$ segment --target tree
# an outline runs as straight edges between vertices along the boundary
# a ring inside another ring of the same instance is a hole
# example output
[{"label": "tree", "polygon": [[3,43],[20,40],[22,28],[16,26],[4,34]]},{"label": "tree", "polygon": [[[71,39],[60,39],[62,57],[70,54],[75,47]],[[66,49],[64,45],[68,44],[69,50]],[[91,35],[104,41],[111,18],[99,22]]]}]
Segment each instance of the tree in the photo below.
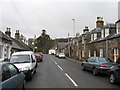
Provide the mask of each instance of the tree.
[{"label": "tree", "polygon": [[36,40],[36,44],[34,45],[38,47],[36,51],[37,52],[49,53],[48,52],[48,50],[55,45],[55,41],[51,39],[49,35],[47,33],[46,35],[46,30],[42,30],[41,36],[39,36]]}]

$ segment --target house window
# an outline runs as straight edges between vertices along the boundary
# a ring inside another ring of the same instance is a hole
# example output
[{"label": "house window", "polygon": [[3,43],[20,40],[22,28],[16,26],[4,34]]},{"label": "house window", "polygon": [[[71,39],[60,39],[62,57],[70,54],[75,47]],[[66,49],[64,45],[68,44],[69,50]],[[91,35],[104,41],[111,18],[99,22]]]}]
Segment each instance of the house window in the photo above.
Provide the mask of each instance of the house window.
[{"label": "house window", "polygon": [[89,49],[89,57],[91,57],[91,53]]},{"label": "house window", "polygon": [[117,53],[119,53],[118,48],[114,48],[114,62],[116,62],[118,58],[119,54]]},{"label": "house window", "polygon": [[94,57],[96,57],[96,51],[94,51]]},{"label": "house window", "polygon": [[104,38],[104,29],[102,29],[101,32],[101,38]]},{"label": "house window", "polygon": [[117,34],[119,34],[120,32],[120,23],[119,21],[116,25]]},{"label": "house window", "polygon": [[84,57],[84,49],[82,52],[82,57]]},{"label": "house window", "polygon": [[103,57],[103,48],[100,48],[100,57]]},{"label": "house window", "polygon": [[91,41],[93,41],[93,34],[91,34]]},{"label": "house window", "polygon": [[94,40],[98,39],[97,38],[97,33],[94,33]]},{"label": "house window", "polygon": [[106,38],[109,34],[109,28],[105,28],[105,36]]},{"label": "house window", "polygon": [[0,60],[2,58],[3,54],[3,47],[4,46],[0,45]]}]

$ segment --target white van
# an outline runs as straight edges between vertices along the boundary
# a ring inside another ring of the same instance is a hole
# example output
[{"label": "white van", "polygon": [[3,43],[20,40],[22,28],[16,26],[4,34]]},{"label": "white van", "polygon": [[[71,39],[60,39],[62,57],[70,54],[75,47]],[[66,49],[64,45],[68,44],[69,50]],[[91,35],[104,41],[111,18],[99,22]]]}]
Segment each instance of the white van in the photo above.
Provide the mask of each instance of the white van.
[{"label": "white van", "polygon": [[26,77],[26,79],[30,79],[28,80],[32,79],[33,72],[34,73],[36,73],[37,63],[34,53],[31,51],[23,51],[19,52],[16,52],[12,54],[10,61],[12,64],[13,62],[15,66],[21,71],[23,71]]}]

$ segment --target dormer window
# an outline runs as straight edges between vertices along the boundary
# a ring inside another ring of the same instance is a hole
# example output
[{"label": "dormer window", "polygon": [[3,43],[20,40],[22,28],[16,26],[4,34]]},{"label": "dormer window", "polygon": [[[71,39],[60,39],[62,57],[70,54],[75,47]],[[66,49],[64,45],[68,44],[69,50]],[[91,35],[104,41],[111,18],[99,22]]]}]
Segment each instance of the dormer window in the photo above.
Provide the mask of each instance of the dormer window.
[{"label": "dormer window", "polygon": [[105,36],[106,38],[109,34],[109,28],[105,28]]},{"label": "dormer window", "polygon": [[120,23],[119,21],[116,25],[117,34],[119,34],[120,32]]},{"label": "dormer window", "polygon": [[104,29],[102,29],[101,32],[101,38],[104,38]]},{"label": "dormer window", "polygon": [[91,34],[91,41],[93,41],[93,34]]},{"label": "dormer window", "polygon": [[94,40],[98,39],[97,38],[97,33],[94,33]]}]

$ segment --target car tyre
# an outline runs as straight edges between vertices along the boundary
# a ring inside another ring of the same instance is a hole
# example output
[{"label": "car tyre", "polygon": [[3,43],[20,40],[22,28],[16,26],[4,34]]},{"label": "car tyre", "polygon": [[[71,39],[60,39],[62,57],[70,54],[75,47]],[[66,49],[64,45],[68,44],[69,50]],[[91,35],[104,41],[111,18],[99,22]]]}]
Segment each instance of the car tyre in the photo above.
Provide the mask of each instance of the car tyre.
[{"label": "car tyre", "polygon": [[98,72],[96,68],[94,68],[93,71],[93,75],[96,76],[98,75]]},{"label": "car tyre", "polygon": [[28,80],[32,80],[32,72],[30,71],[29,73]]},{"label": "car tyre", "polygon": [[111,84],[115,84],[116,82],[116,77],[114,73],[111,73],[109,77],[109,80]]},{"label": "car tyre", "polygon": [[36,67],[34,73],[38,72],[37,71],[37,68]]},{"label": "car tyre", "polygon": [[85,67],[82,63],[81,68],[83,72],[85,69]]}]

